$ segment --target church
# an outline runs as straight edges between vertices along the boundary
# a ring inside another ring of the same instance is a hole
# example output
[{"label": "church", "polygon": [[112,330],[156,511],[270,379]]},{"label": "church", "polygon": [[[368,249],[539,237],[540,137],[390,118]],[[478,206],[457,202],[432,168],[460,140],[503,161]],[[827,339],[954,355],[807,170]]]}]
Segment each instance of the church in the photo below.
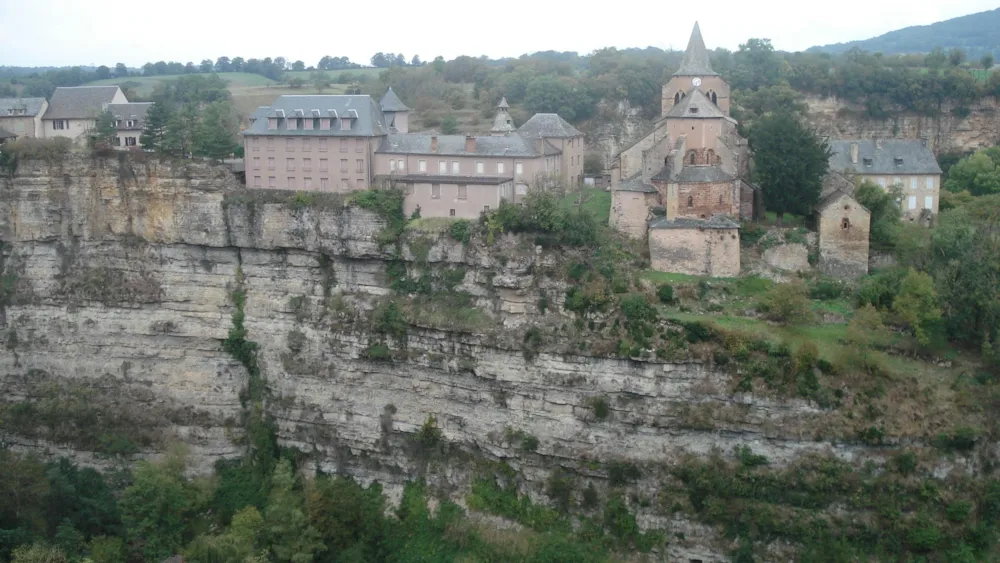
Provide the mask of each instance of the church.
[{"label": "church", "polygon": [[739,221],[753,219],[762,211],[760,189],[749,182],[749,151],[747,141],[737,133],[737,123],[730,115],[730,87],[712,68],[699,26],[696,22],[680,67],[662,88],[661,116],[646,136],[616,154],[611,167],[612,208],[610,226],[634,238],[648,238],[652,267],[658,271],[724,277],[738,276],[740,271]]}]

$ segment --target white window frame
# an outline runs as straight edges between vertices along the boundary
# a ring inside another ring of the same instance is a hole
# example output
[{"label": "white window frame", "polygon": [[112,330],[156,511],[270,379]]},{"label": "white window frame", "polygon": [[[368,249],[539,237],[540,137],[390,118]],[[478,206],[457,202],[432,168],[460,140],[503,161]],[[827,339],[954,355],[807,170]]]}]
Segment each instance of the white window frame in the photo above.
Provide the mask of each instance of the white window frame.
[{"label": "white window frame", "polygon": [[427,161],[425,160],[419,160],[418,163],[418,168],[419,172],[426,172],[427,166]]},{"label": "white window frame", "polygon": [[912,210],[916,209],[917,201],[917,200],[916,196],[909,196],[908,199],[908,210]]},{"label": "white window frame", "polygon": [[452,164],[451,168],[452,174],[459,174],[460,172],[460,161],[452,161]]},{"label": "white window frame", "polygon": [[925,196],[924,199],[924,209],[931,210],[933,209],[933,196]]},{"label": "white window frame", "polygon": [[442,174],[447,174],[447,161],[439,161],[439,167],[438,165],[439,173]]},{"label": "white window frame", "polygon": [[504,174],[505,166],[504,162],[498,162],[497,165],[497,174],[500,175]]},{"label": "white window frame", "polygon": [[431,199],[440,199],[441,195],[441,184],[432,184],[431,189]]},{"label": "white window frame", "polygon": [[398,160],[397,161],[397,170],[401,171],[405,171],[405,160],[401,159],[400,159]]},{"label": "white window frame", "polygon": [[485,164],[485,163],[481,161],[477,161],[476,164],[476,174],[484,174]]},{"label": "white window frame", "polygon": [[516,163],[515,164],[515,174],[518,178],[519,177],[523,176],[523,163],[519,162],[518,162]]},{"label": "white window frame", "polygon": [[926,180],[926,189],[931,190],[935,189],[934,188],[934,178],[929,176]]},{"label": "white window frame", "polygon": [[467,185],[461,184],[457,186],[457,199],[464,200],[468,199],[468,192]]},{"label": "white window frame", "polygon": [[396,160],[392,159],[390,159],[389,164],[389,168],[390,172],[392,172],[396,171]]}]

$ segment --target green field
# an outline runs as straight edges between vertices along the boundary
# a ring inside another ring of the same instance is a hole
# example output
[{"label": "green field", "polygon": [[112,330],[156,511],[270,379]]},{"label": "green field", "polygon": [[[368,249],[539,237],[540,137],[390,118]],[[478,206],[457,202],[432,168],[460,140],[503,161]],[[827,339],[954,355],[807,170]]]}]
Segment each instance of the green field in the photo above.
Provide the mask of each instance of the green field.
[{"label": "green field", "polygon": [[[324,71],[331,79],[335,80],[341,73],[348,73],[356,77],[365,76],[369,80],[375,80],[379,78],[381,72],[387,69],[375,68],[361,68],[363,69],[342,70]],[[285,71],[286,81],[295,78],[300,78],[308,82],[315,71]]]},{"label": "green field", "polygon": [[[138,77],[128,77],[114,78],[94,81],[85,85],[89,86],[102,85],[120,85],[130,82],[140,84],[136,89],[140,96],[149,96],[157,84],[175,80],[184,75],[160,75],[162,76]],[[235,72],[228,73],[216,73],[219,77],[228,82],[230,89],[239,88],[268,86],[277,84],[277,82],[258,74]]]}]

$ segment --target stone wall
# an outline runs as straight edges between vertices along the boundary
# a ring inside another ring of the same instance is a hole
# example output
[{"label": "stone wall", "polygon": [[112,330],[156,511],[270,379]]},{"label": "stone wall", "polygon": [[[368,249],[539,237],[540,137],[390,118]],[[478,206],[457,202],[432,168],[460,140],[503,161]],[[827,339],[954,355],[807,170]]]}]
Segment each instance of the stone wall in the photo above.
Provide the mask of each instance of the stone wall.
[{"label": "stone wall", "polygon": [[733,181],[702,183],[677,183],[677,217],[708,218],[718,214],[723,214],[733,217],[740,217],[740,207],[739,192]]},{"label": "stone wall", "polygon": [[848,279],[856,278],[867,274],[869,257],[870,214],[865,210],[851,197],[843,195],[835,202],[825,207],[818,216],[817,224],[819,257],[818,265],[821,272],[830,276]]},{"label": "stone wall", "polygon": [[609,223],[612,228],[632,238],[641,239],[646,236],[647,222],[651,207],[657,205],[657,194],[632,191],[613,190]]},{"label": "stone wall", "polygon": [[652,269],[659,271],[701,276],[724,277],[735,277],[740,275],[740,252],[739,237],[736,230],[705,229],[689,229],[667,228],[665,229],[651,229],[648,234]]}]

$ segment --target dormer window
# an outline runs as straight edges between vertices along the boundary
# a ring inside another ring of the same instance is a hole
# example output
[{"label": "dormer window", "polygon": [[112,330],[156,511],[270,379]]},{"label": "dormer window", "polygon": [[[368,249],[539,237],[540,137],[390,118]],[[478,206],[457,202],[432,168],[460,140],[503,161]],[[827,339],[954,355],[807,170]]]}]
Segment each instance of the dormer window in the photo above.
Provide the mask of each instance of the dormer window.
[{"label": "dormer window", "polygon": [[901,166],[903,163],[903,158],[897,157],[895,158],[894,159],[894,164],[897,166]]},{"label": "dormer window", "polygon": [[689,112],[692,114],[697,114],[698,112],[698,107],[693,105],[689,107]]},{"label": "dormer window", "polygon": [[350,130],[351,128],[351,119],[345,117],[340,119],[340,129],[343,130]]},{"label": "dormer window", "polygon": [[132,128],[130,127],[135,127],[137,123],[137,120],[127,120],[126,123],[126,127]]},{"label": "dormer window", "polygon": [[873,163],[873,159],[869,158],[865,158],[864,157],[863,162],[865,166],[871,166]]}]

